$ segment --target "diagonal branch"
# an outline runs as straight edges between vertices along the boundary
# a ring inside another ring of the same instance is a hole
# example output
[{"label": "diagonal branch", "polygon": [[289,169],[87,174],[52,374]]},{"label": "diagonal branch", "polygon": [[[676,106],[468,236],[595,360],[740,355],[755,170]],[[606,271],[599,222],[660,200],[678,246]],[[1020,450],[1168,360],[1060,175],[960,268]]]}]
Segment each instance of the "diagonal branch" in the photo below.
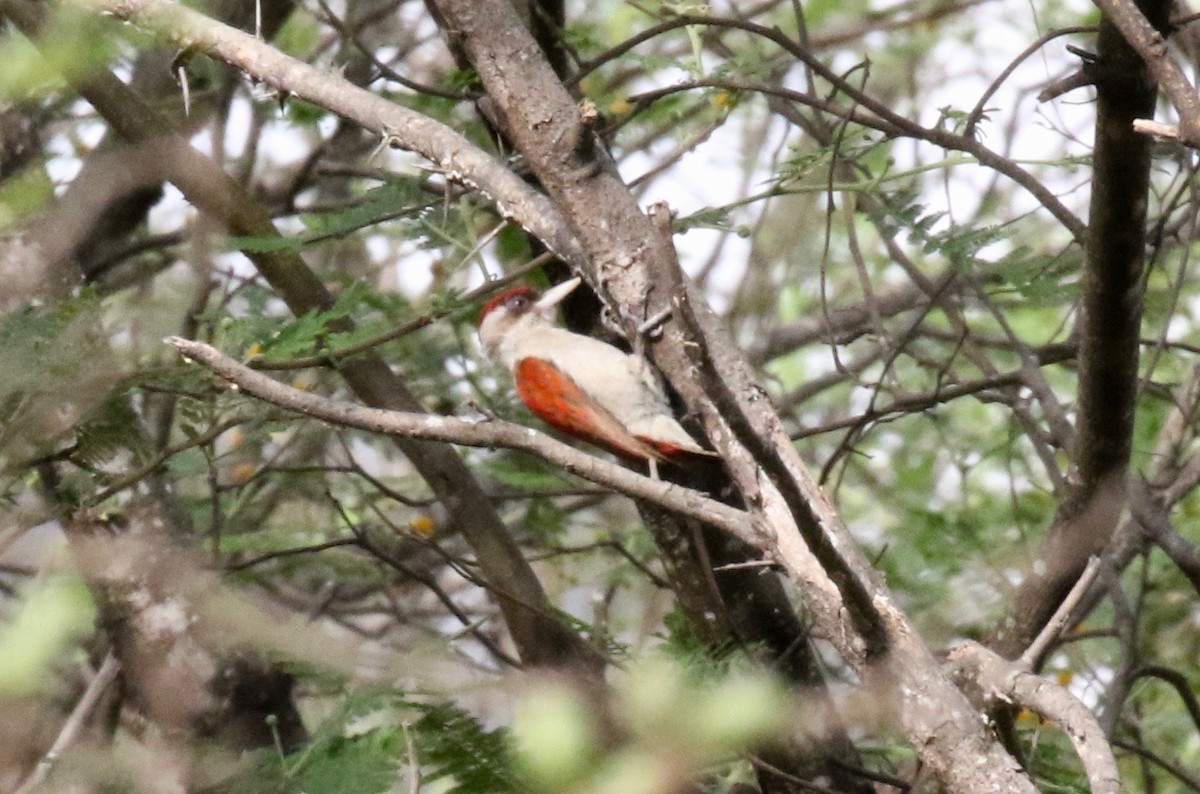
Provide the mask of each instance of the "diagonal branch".
[{"label": "diagonal branch", "polygon": [[908,739],[945,788],[957,792],[977,791],[1034,792],[1033,784],[981,723],[977,712],[943,672],[913,626],[895,604],[796,451],[744,359],[702,298],[685,281],[675,256],[665,212],[659,207],[644,215],[598,144],[587,119],[544,59],[507,0],[435,0],[446,30],[470,57],[514,144],[564,215],[591,259],[586,272],[610,299],[628,336],[637,343],[645,341],[638,331],[645,319],[668,311],[673,317],[645,347],[693,412],[703,418],[710,442],[720,451],[744,499],[769,528],[786,569],[802,589],[817,626],[860,675],[886,677]]},{"label": "diagonal branch", "polygon": [[582,251],[552,204],[501,163],[450,127],[420,113],[365,90],[333,72],[324,71],[285,54],[264,41],[169,0],[69,0],[77,7],[122,18],[187,50],[198,50],[225,62],[268,86],[328,109],[376,133],[389,145],[422,154],[454,181],[476,188],[494,202],[500,213],[513,219],[557,254],[577,266],[582,262]]},{"label": "diagonal branch", "polygon": [[188,358],[201,364],[242,391],[283,408],[334,424],[400,437],[426,439],[477,447],[506,447],[530,452],[585,479],[635,497],[651,501],[664,507],[720,528],[761,549],[765,547],[763,536],[756,531],[749,515],[697,492],[665,481],[650,478],[619,465],[589,455],[528,427],[498,420],[480,422],[438,415],[371,408],[335,400],[291,387],[239,363],[208,344],[171,336],[166,341]]}]

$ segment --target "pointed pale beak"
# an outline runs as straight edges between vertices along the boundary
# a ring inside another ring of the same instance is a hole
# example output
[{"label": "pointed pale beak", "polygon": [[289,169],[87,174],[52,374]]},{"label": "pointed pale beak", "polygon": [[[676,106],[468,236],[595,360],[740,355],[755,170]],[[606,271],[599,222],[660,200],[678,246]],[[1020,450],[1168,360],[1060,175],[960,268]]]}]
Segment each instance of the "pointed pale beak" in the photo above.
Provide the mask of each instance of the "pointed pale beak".
[{"label": "pointed pale beak", "polygon": [[558,304],[580,285],[582,281],[578,276],[559,284],[546,291],[534,305],[538,312],[552,319]]}]

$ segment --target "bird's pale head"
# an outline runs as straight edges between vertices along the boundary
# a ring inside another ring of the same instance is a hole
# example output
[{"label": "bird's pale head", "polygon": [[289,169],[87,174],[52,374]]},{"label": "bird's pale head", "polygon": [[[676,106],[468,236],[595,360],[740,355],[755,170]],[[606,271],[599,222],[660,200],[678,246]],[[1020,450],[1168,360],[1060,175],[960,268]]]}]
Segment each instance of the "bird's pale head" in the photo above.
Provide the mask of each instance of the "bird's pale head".
[{"label": "bird's pale head", "polygon": [[525,330],[553,323],[558,304],[579,285],[581,279],[573,278],[554,287],[542,294],[527,286],[514,287],[498,294],[485,303],[478,316],[478,331],[481,343],[488,356],[498,360],[505,359],[502,352],[507,340]]}]

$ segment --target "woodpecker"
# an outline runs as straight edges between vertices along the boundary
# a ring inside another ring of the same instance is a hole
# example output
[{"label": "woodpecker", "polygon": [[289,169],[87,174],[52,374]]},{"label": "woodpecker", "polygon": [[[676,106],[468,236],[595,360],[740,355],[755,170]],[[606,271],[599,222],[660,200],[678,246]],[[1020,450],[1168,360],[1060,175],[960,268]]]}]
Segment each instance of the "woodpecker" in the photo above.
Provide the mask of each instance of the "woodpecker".
[{"label": "woodpecker", "polygon": [[698,444],[674,418],[662,389],[643,360],[599,340],[558,327],[555,322],[558,304],[581,283],[578,277],[553,287],[543,295],[528,287],[516,287],[496,295],[483,306],[478,319],[479,338],[486,354],[512,372],[518,396],[538,416],[555,429],[609,450],[623,458],[648,462],[653,470],[657,462],[680,459],[689,455],[716,456]]}]

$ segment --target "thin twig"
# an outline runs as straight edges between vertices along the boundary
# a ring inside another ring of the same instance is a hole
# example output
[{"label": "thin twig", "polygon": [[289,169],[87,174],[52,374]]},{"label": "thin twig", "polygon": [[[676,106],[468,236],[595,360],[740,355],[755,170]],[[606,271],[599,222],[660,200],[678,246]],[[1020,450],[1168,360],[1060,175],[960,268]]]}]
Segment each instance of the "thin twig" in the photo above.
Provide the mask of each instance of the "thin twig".
[{"label": "thin twig", "polygon": [[51,746],[25,781],[15,790],[13,794],[27,794],[43,782],[62,753],[72,745],[95,708],[101,696],[115,679],[120,670],[120,664],[111,650],[105,657],[99,669],[91,680]]},{"label": "thin twig", "polygon": [[1021,655],[1015,663],[1027,670],[1032,670],[1036,661],[1042,657],[1046,650],[1057,638],[1069,619],[1076,606],[1090,587],[1100,570],[1101,562],[1100,557],[1092,557],[1077,581],[1046,625],[1035,639]]}]

